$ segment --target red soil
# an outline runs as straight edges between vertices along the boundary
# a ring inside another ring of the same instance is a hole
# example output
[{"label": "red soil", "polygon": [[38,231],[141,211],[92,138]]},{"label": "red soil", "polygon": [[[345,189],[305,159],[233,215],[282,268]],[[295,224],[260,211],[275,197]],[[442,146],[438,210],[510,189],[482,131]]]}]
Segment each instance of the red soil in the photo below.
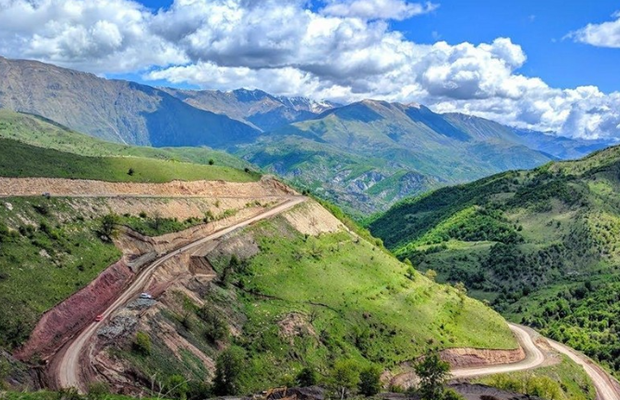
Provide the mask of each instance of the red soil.
[{"label": "red soil", "polygon": [[39,321],[27,342],[16,352],[15,357],[24,361],[29,360],[36,355],[42,360],[47,360],[59,349],[70,340],[72,336],[84,329],[88,324],[93,323],[95,317],[106,309],[122,292],[132,279],[134,274],[122,260],[109,267],[87,286],[45,313]]}]

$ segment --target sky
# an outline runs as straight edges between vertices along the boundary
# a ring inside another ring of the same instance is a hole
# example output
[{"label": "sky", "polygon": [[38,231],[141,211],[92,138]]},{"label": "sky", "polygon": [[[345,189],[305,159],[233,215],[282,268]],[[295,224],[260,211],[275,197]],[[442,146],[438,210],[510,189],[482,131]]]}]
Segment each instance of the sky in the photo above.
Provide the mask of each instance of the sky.
[{"label": "sky", "polygon": [[0,0],[0,55],[10,58],[34,59],[111,78],[128,79],[152,85],[202,89],[230,90],[242,87],[263,90],[277,95],[300,96],[346,103],[368,98],[425,105],[438,112],[460,112],[480,116],[519,128],[553,132],[560,135],[585,138],[620,138],[620,1],[594,0],[444,0],[422,1],[396,0]]}]

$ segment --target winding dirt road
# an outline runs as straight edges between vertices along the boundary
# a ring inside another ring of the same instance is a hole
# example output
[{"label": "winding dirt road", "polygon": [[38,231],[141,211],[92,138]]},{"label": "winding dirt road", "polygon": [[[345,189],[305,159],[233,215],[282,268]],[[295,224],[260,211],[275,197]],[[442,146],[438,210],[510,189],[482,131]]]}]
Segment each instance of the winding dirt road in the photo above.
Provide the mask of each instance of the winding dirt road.
[{"label": "winding dirt road", "polygon": [[599,366],[589,359],[567,346],[549,339],[547,339],[553,349],[567,356],[578,365],[582,366],[593,381],[597,392],[597,400],[620,400],[620,383],[611,376]]},{"label": "winding dirt road", "polygon": [[[236,230],[247,226],[258,221],[278,215],[300,203],[306,201],[306,197],[295,196],[283,203],[268,210],[261,214],[213,233],[196,241],[170,252],[156,260],[140,273],[136,279],[111,306],[102,313],[105,322],[113,313],[144,290],[145,286],[155,270],[166,261],[182,253],[198,247],[208,242],[219,238]],[[83,393],[87,389],[83,379],[82,369],[84,364],[80,362],[85,353],[92,338],[101,324],[100,322],[90,325],[76,336],[56,357],[60,358],[52,361],[49,373],[58,387],[67,388],[74,387]]]},{"label": "winding dirt road", "polygon": [[[116,311],[143,291],[153,273],[160,265],[183,252],[189,251],[241,228],[245,227],[255,222],[275,216],[305,201],[306,197],[296,196],[290,196],[288,200],[258,215],[213,233],[198,240],[168,253],[156,260],[140,273],[136,279],[110,307],[102,313],[104,322]],[[75,387],[81,392],[86,392],[86,386],[82,368],[89,363],[81,362],[89,348],[92,338],[101,324],[100,322],[91,324],[81,332],[61,351],[56,355],[56,359],[52,361],[49,373],[52,379],[58,387],[66,388]],[[514,333],[526,355],[525,359],[516,363],[470,368],[459,368],[451,371],[452,376],[457,379],[486,375],[519,371],[536,368],[542,365],[546,359],[546,354],[537,347],[532,337],[533,332],[528,328],[513,324],[509,324],[510,328]],[[601,368],[585,357],[569,347],[547,339],[553,349],[566,355],[583,368],[593,381],[597,392],[597,400],[620,400],[620,384]]]},{"label": "winding dirt road", "polygon": [[451,375],[455,378],[466,378],[485,375],[518,371],[535,368],[541,365],[546,359],[544,354],[535,344],[529,333],[521,327],[513,324],[509,324],[510,329],[512,330],[523,349],[526,355],[525,359],[516,363],[467,368],[451,369]]},{"label": "winding dirt road", "polygon": [[[517,363],[471,368],[454,369],[450,372],[454,378],[467,378],[486,375],[526,370],[536,368],[542,365],[546,359],[546,355],[535,344],[532,337],[533,330],[514,324],[509,325],[526,354],[525,359]],[[571,348],[567,346],[541,336],[545,339],[554,350],[569,357],[573,361],[577,364],[583,367],[585,371],[592,380],[596,390],[597,400],[620,400],[620,384],[609,374],[600,367],[586,357]]]}]

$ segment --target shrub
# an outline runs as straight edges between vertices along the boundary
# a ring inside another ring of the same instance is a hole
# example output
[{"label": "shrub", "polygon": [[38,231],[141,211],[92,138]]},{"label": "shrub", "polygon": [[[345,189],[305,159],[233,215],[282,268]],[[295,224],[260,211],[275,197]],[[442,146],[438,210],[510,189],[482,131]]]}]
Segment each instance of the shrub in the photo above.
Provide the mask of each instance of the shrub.
[{"label": "shrub", "polygon": [[218,396],[233,395],[237,394],[241,391],[240,382],[240,376],[244,366],[245,352],[240,348],[236,347],[232,347],[220,354],[216,361],[216,371],[213,383],[213,393]]},{"label": "shrub", "polygon": [[229,329],[226,322],[218,313],[208,306],[206,305],[200,309],[199,309],[197,313],[200,319],[204,321],[206,325],[205,336],[210,342],[223,341],[229,337]]},{"label": "shrub", "polygon": [[151,340],[149,335],[142,331],[138,331],[133,344],[133,348],[135,352],[144,356],[150,355],[151,351]]},{"label": "shrub", "polygon": [[359,392],[367,397],[376,395],[380,391],[381,387],[380,376],[381,378],[381,370],[375,366],[371,366],[361,371],[360,376],[360,380],[358,386]]},{"label": "shrub", "polygon": [[307,387],[316,385],[318,381],[318,377],[316,371],[313,367],[307,366],[300,371],[296,378],[297,384],[302,387]]}]

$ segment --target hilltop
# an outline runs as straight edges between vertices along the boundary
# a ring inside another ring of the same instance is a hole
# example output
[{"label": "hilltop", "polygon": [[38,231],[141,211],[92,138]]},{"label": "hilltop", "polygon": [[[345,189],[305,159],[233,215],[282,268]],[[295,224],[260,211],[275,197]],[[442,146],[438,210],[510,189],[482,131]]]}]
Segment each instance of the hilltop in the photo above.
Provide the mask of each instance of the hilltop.
[{"label": "hilltop", "polygon": [[369,221],[370,230],[377,236],[401,259],[409,258],[420,270],[435,269],[441,281],[464,282],[474,297],[487,300],[508,318],[540,328],[543,333],[583,351],[618,374],[620,370],[620,339],[617,334],[620,311],[617,306],[620,252],[617,234],[620,230],[620,203],[616,194],[620,188],[620,147],[612,147],[576,161],[550,163],[530,171],[512,171],[489,177],[469,184],[443,188],[425,195],[405,200]]}]

